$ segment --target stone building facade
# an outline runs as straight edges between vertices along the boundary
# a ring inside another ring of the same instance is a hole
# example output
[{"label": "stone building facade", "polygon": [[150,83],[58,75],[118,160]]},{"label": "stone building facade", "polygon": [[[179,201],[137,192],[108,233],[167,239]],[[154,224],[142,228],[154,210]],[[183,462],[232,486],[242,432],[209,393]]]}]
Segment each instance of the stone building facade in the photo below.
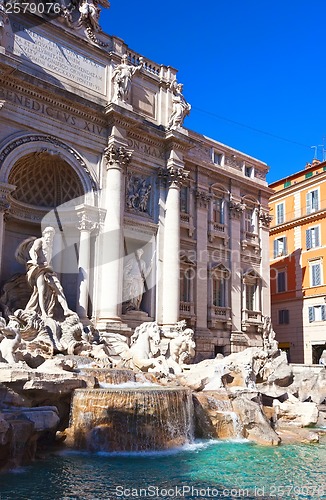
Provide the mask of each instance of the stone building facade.
[{"label": "stone building facade", "polygon": [[[22,306],[28,294],[23,277],[24,269],[14,256],[18,244],[30,236],[39,236],[42,227],[53,226],[56,230],[56,248],[53,261],[70,305],[86,324],[90,318],[101,332],[114,331],[129,335],[132,328],[144,321],[156,320],[166,328],[183,318],[195,331],[198,359],[239,350],[249,345],[261,345],[262,316],[270,316],[268,235],[269,219],[268,199],[271,193],[265,181],[268,165],[243,153],[183,127],[183,121],[190,108],[176,79],[176,70],[169,66],[159,65],[135,53],[120,39],[96,30],[97,18],[79,8],[78,29],[73,29],[73,19],[63,10],[52,20],[26,12],[12,13],[1,3],[0,16],[0,190],[1,202],[0,225],[1,299],[13,309]],[[138,266],[138,282],[132,279],[133,266]]]}]

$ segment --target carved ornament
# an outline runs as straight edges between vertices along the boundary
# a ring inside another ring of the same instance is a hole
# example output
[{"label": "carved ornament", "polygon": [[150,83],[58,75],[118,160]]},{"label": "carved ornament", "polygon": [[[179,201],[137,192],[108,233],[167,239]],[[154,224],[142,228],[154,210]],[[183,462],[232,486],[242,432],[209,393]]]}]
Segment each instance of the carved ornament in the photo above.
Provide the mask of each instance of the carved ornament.
[{"label": "carved ornament", "polygon": [[131,159],[132,154],[132,150],[128,150],[123,146],[117,146],[113,144],[104,149],[104,157],[107,163],[107,169],[114,167],[116,168],[117,166],[121,168],[126,167],[129,163]]}]

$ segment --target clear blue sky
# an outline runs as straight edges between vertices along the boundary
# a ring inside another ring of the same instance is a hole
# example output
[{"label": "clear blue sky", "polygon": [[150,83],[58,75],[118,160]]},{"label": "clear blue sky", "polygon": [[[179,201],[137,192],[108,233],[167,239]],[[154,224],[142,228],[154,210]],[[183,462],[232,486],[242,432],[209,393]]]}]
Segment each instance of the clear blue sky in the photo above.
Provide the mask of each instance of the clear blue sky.
[{"label": "clear blue sky", "polygon": [[[326,0],[203,0],[199,2],[167,0],[160,2],[153,0],[132,1],[128,0],[112,0],[110,9],[101,11],[101,24],[104,31],[122,38],[132,49],[158,64],[171,65],[179,70],[178,81],[184,84],[184,95],[192,107],[191,115],[185,119],[185,126],[253,156],[270,165],[269,183],[301,169],[315,156],[311,146],[326,144],[326,63],[325,59],[326,41]],[[317,157],[322,160],[323,152],[320,146]]]}]

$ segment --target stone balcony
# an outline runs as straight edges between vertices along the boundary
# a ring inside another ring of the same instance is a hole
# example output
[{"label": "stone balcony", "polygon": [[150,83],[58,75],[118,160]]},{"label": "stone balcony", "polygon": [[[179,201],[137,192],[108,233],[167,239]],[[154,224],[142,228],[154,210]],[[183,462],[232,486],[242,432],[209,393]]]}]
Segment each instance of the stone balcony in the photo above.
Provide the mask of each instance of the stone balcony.
[{"label": "stone balcony", "polygon": [[259,330],[262,326],[262,315],[261,311],[256,311],[244,309],[242,311],[242,328],[245,332],[248,327],[256,326],[259,327]]},{"label": "stone balcony", "polygon": [[222,323],[226,323],[230,327],[232,322],[231,317],[231,308],[229,307],[215,306],[214,305],[208,307],[208,322],[209,326],[213,328],[218,326],[218,324]]}]

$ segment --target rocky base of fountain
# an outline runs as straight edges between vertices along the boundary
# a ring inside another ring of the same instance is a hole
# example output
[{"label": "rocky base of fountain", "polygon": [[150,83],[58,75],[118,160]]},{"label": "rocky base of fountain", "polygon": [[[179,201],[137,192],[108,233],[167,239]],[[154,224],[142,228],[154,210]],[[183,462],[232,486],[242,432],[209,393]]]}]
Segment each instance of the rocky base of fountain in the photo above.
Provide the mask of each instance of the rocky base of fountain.
[{"label": "rocky base of fountain", "polygon": [[[192,421],[195,437],[225,439],[243,437],[264,445],[275,445],[282,441],[316,442],[320,436],[311,427],[326,427],[326,368],[321,366],[314,369],[296,371],[287,363],[285,355],[277,350],[269,356],[263,355],[260,349],[250,348],[245,351],[222,358],[206,360],[196,365],[189,365],[187,370],[178,376],[157,379],[153,374],[97,367],[90,364],[88,359],[81,356],[62,356],[45,362],[35,370],[23,363],[0,363],[0,470],[27,463],[36,456],[41,445],[55,443],[57,435],[70,446],[92,450],[110,451],[164,449],[181,445],[190,439]],[[135,383],[153,383],[157,386],[134,388]],[[112,384],[127,384],[129,388],[124,387],[107,388]],[[194,420],[191,419],[191,397],[194,405]],[[69,415],[72,407],[70,426]]]}]

